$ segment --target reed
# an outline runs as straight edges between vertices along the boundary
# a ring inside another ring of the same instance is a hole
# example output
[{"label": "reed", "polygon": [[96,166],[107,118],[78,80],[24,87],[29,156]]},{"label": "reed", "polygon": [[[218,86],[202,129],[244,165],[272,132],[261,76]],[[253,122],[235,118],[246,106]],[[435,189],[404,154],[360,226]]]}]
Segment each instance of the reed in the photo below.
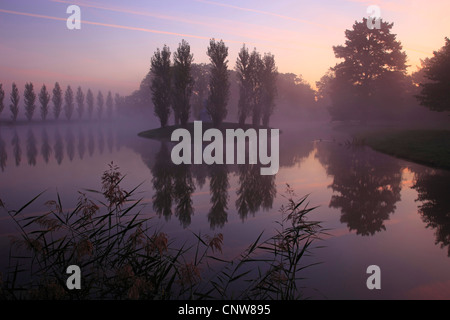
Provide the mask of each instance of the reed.
[{"label": "reed", "polygon": [[[0,199],[0,207],[6,210],[19,229],[19,235],[11,239],[8,270],[0,280],[0,296],[4,299],[89,299],[94,300],[145,299],[149,300],[172,299],[302,299],[300,286],[302,270],[314,264],[303,264],[303,259],[310,251],[311,245],[323,231],[319,223],[307,220],[308,213],[315,209],[308,207],[307,196],[294,200],[294,194],[288,185],[287,204],[280,209],[281,218],[271,235],[263,241],[263,233],[243,252],[228,260],[222,258],[223,235],[219,233],[212,236],[193,233],[192,241],[177,245],[175,240],[159,230],[150,218],[143,217],[141,199],[134,197],[139,186],[129,191],[122,189],[121,184],[124,178],[117,167],[112,162],[102,176],[102,191],[88,190],[79,193],[76,207],[72,210],[65,210],[57,193],[56,199],[45,203],[47,210],[46,214],[32,215],[26,214],[27,208],[40,199],[43,193],[36,196],[18,210],[8,210]],[[70,290],[65,286],[68,276],[65,272],[68,265],[78,265],[82,271],[82,284],[80,290]],[[90,194],[102,195],[104,200],[93,200]]]}]

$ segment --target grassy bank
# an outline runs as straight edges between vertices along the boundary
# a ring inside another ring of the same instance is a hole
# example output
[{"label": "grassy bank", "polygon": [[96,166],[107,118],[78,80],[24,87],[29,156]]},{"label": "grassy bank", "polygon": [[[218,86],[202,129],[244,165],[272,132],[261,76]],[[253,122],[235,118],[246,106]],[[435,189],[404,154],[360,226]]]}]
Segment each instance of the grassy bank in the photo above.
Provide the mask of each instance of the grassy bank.
[{"label": "grassy bank", "polygon": [[362,141],[375,150],[400,158],[422,164],[438,168],[446,169],[450,169],[450,130],[444,130],[422,129],[420,130],[403,130],[388,130],[368,131],[354,135],[356,139]]},{"label": "grassy bank", "polygon": [[[144,138],[169,140],[171,139],[171,135],[173,131],[179,128],[184,128],[188,130],[192,135],[194,132],[194,123],[189,123],[184,127],[177,125],[168,126],[166,127],[153,129],[139,133],[139,136],[144,137]],[[216,127],[211,123],[203,122],[202,127],[203,131],[207,130],[211,128],[216,128],[224,132],[227,129],[232,129],[234,130],[240,128],[246,130],[250,128],[255,128],[251,124],[239,125],[238,123],[234,123],[226,122],[222,123],[220,127]],[[257,127],[263,129],[267,127]]]}]

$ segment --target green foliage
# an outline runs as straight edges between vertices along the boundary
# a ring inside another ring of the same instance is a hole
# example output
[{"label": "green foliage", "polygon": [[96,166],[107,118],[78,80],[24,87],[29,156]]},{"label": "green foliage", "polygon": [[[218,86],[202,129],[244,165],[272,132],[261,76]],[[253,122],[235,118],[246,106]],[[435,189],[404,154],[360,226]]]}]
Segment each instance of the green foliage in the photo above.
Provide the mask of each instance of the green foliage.
[{"label": "green foliage", "polygon": [[152,95],[152,99],[154,107],[154,113],[160,120],[161,127],[167,126],[170,114],[171,100],[171,67],[170,58],[171,54],[170,49],[165,45],[162,50],[158,48],[151,60],[151,70],[152,78],[150,88]]},{"label": "green foliage", "polygon": [[54,107],[54,116],[56,120],[58,120],[61,112],[62,110],[62,105],[63,101],[62,94],[62,90],[58,82],[56,82],[53,91],[52,99]]},{"label": "green foliage", "polygon": [[14,82],[12,85],[12,89],[10,97],[11,102],[10,109],[12,113],[12,117],[13,121],[16,121],[18,114],[19,110],[19,106],[18,108],[20,98],[18,89],[16,84]]},{"label": "green foliage", "polygon": [[222,40],[216,42],[214,38],[210,40],[210,45],[207,50],[207,55],[209,56],[211,63],[211,72],[209,88],[210,88],[210,93],[208,101],[207,109],[212,119],[213,124],[217,126],[221,124],[227,115],[227,107],[230,91],[230,87],[228,71],[228,60],[226,60],[228,56],[228,48]]},{"label": "green foliage", "polygon": [[41,114],[42,120],[44,120],[45,121],[48,114],[48,107],[50,100],[50,95],[47,90],[45,84],[44,84],[41,89],[40,93],[39,94],[39,100],[41,104]]},{"label": "green foliage", "polygon": [[445,111],[450,111],[450,95],[449,91],[450,85],[450,38],[445,38],[445,45],[437,51],[435,51],[433,57],[430,58],[423,61],[423,68],[425,81],[420,83],[421,90],[420,94],[416,96],[421,105],[425,106],[431,110],[440,112]]}]

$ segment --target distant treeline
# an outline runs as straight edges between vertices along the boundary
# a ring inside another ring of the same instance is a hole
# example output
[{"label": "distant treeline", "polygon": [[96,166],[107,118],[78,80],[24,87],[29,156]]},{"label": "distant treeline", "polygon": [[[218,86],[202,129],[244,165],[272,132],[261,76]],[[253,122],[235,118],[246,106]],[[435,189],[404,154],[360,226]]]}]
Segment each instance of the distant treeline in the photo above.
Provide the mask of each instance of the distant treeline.
[{"label": "distant treeline", "polygon": [[[113,97],[111,91],[108,91],[105,99],[101,90],[95,96],[90,88],[85,95],[81,87],[78,87],[75,94],[69,84],[64,92],[58,82],[56,82],[53,89],[50,93],[45,84],[43,84],[40,91],[37,95],[31,82],[25,84],[23,96],[24,102],[25,115],[28,121],[32,121],[38,107],[40,111],[40,118],[44,121],[50,118],[50,113],[52,113],[53,119],[57,120],[61,118],[61,114],[64,110],[64,115],[67,120],[71,120],[75,112],[81,120],[85,115],[89,119],[100,119],[104,118],[111,119],[115,109],[122,107],[125,99],[118,94]],[[16,84],[12,82],[12,88],[10,94],[10,105],[11,117],[14,122],[17,120],[20,110],[20,95],[19,90]],[[0,116],[5,106],[5,92],[1,83],[0,86]]]}]

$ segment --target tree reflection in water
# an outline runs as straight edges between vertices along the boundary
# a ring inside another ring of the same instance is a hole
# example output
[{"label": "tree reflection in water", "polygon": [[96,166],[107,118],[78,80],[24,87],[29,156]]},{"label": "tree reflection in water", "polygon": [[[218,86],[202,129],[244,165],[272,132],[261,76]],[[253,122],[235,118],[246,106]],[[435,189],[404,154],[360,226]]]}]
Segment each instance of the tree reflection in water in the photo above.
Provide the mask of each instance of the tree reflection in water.
[{"label": "tree reflection in water", "polygon": [[449,258],[450,256],[450,199],[449,195],[450,185],[450,172],[441,170],[436,170],[424,167],[418,167],[414,169],[415,173],[414,184],[412,188],[416,190],[418,194],[416,201],[421,202],[421,203],[418,207],[421,217],[426,226],[435,230],[436,244],[440,244],[441,248],[447,247]]},{"label": "tree reflection in water", "polygon": [[398,160],[392,157],[377,153],[365,147],[344,146],[333,143],[319,143],[317,156],[329,175],[333,176],[333,181],[330,186],[334,192],[329,204],[331,208],[340,209],[341,213],[340,221],[347,224],[350,231],[355,230],[358,235],[372,235],[386,229],[384,223],[396,209],[396,204],[400,199],[402,173]]}]

